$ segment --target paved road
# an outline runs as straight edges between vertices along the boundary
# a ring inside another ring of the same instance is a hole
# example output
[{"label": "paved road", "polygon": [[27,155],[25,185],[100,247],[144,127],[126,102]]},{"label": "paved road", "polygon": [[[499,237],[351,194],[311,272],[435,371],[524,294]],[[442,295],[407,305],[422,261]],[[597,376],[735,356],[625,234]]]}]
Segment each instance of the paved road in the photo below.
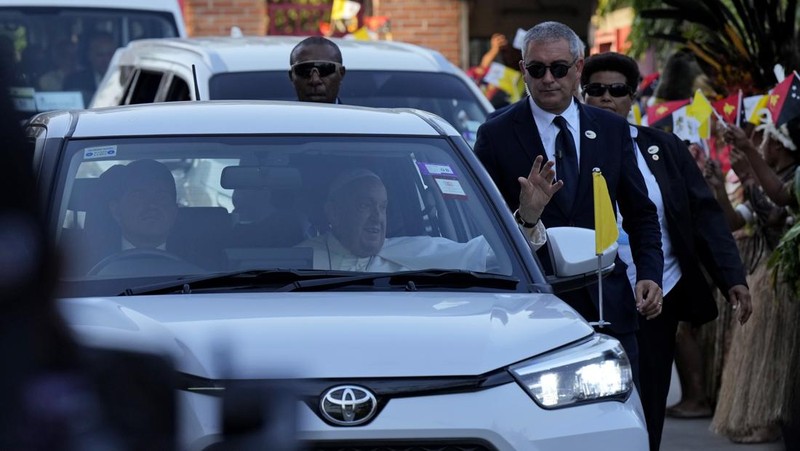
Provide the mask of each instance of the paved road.
[{"label": "paved road", "polygon": [[781,451],[785,450],[782,442],[763,444],[736,444],[723,437],[717,435],[709,431],[710,419],[674,419],[668,418],[665,423],[662,442],[661,451]]},{"label": "paved road", "polygon": [[[666,418],[662,441],[661,451],[784,451],[784,447],[782,442],[763,444],[736,444],[721,436],[715,434],[709,430],[711,419],[678,419]],[[679,379],[673,367],[672,384],[667,402],[668,406],[677,403],[680,399],[680,386],[675,382]]]}]

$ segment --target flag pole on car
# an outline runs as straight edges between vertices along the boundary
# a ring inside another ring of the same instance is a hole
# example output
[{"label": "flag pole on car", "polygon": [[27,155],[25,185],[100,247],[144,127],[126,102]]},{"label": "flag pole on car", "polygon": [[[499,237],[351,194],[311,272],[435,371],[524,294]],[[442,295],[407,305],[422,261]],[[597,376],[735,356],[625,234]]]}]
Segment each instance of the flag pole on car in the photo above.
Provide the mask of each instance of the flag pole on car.
[{"label": "flag pole on car", "polygon": [[611,324],[611,323],[604,320],[603,307],[602,270],[602,258],[605,251],[616,242],[619,233],[606,182],[599,168],[594,168],[592,172],[593,197],[594,201],[595,233],[595,251],[597,258],[597,269],[599,304],[599,320],[596,322],[591,322],[590,325],[602,328]]}]

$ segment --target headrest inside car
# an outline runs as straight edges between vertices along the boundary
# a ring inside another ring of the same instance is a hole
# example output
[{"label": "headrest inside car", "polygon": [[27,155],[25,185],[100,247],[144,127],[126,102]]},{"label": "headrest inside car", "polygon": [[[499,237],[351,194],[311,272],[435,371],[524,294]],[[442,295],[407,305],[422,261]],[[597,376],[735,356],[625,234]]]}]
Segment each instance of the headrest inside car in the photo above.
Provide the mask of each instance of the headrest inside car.
[{"label": "headrest inside car", "polygon": [[220,182],[222,187],[226,189],[255,189],[259,188],[280,189],[294,189],[302,187],[301,176],[298,170],[294,168],[278,167],[250,166],[228,166],[223,169]]}]

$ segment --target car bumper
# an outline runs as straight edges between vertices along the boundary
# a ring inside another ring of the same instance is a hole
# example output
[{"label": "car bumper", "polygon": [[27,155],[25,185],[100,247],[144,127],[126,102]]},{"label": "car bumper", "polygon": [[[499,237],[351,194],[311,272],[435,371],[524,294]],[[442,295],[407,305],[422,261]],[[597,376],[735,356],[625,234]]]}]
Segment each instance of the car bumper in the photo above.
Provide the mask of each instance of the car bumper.
[{"label": "car bumper", "polygon": [[[621,450],[646,450],[648,446],[647,433],[638,395],[634,392],[626,402],[602,402],[553,410],[542,409],[514,382],[482,391],[432,396],[391,399],[374,420],[364,426],[352,427],[336,427],[325,423],[304,403],[297,404],[297,437],[302,441],[322,446],[333,445],[357,449],[359,445],[378,442],[386,445],[395,442],[424,449],[427,443],[432,447],[438,444],[483,444],[487,450],[503,451],[508,450],[559,451],[597,448]],[[201,418],[194,410],[188,423],[199,421],[183,438],[193,444],[190,449],[200,449],[217,439],[218,418]],[[215,410],[206,398],[203,409]],[[193,408],[202,407],[194,401]]]}]

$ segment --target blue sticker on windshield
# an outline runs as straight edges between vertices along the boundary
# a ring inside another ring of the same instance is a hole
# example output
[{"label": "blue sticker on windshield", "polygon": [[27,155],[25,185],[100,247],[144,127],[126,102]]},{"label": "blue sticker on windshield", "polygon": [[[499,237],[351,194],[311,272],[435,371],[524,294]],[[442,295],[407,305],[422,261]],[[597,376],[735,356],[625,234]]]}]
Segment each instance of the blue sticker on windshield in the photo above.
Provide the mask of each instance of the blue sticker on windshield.
[{"label": "blue sticker on windshield", "polygon": [[117,146],[103,146],[101,147],[96,147],[88,148],[84,149],[84,159],[95,159],[113,157],[117,156]]},{"label": "blue sticker on windshield", "polygon": [[457,177],[457,175],[453,169],[449,165],[443,164],[435,164],[431,163],[417,162],[421,175],[436,176],[453,177]]}]

